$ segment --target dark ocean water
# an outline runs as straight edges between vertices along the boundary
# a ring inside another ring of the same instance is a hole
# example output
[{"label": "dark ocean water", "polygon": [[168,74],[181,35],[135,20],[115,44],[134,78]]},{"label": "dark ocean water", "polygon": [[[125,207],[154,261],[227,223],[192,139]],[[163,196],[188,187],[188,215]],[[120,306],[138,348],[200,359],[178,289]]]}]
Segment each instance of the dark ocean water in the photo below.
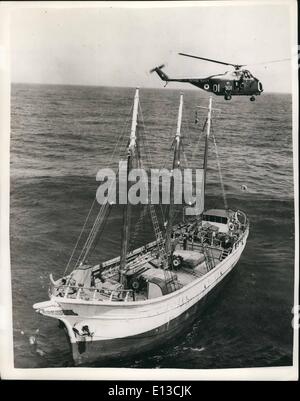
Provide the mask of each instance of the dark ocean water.
[{"label": "dark ocean water", "polygon": [[[251,103],[248,98],[234,98],[229,103],[214,97],[214,106],[223,110],[213,122],[229,206],[246,210],[251,222],[251,228],[247,246],[234,273],[215,299],[191,326],[189,332],[175,339],[173,343],[145,355],[111,364],[109,366],[145,368],[218,368],[284,366],[292,364],[292,318],[294,258],[294,221],[292,143],[292,100],[290,95],[264,94]],[[99,168],[118,165],[118,154],[112,155],[118,137],[124,150],[130,126],[129,116],[135,89],[120,88],[13,84],[12,89],[11,150],[11,204],[10,223],[15,367],[28,368],[70,366],[69,348],[63,331],[57,328],[57,320],[40,317],[32,308],[33,303],[47,299],[47,290],[50,272],[56,278],[62,275],[97,189],[96,174]],[[140,95],[147,140],[146,148],[151,149],[152,165],[157,167],[170,166],[171,159],[170,144],[175,130],[180,91],[141,89]],[[207,106],[207,94],[202,91],[186,91],[184,93],[184,111],[183,128],[186,156],[197,167],[199,153],[193,154],[200,127],[193,124],[196,105]],[[105,233],[94,253],[95,261],[118,255],[119,251],[121,212],[117,210],[110,215]],[[211,145],[209,165],[207,206],[223,206],[216,161]],[[152,238],[150,223],[138,237],[137,245]],[[203,125],[205,111],[198,114]],[[248,190],[242,190],[241,185],[246,185]],[[32,345],[33,335],[37,343]]]}]

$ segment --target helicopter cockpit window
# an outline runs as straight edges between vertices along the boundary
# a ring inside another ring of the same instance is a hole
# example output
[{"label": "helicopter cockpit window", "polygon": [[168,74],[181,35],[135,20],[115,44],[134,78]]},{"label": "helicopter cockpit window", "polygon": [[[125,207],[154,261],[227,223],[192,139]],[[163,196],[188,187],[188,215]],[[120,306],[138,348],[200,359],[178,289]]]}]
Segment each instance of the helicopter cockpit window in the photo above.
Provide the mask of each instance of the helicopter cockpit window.
[{"label": "helicopter cockpit window", "polygon": [[251,77],[251,75],[249,71],[244,71],[244,76],[246,79],[250,79]]}]

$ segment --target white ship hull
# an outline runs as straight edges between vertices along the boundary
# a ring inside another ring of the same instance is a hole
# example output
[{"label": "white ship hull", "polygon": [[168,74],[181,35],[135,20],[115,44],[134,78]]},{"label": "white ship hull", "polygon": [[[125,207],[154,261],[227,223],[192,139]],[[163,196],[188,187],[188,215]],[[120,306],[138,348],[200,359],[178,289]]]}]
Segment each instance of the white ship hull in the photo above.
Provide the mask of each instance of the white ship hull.
[{"label": "white ship hull", "polygon": [[156,298],[143,301],[128,302],[79,300],[67,298],[53,297],[48,301],[35,305],[35,309],[39,309],[39,312],[47,316],[59,319],[64,325],[71,345],[73,358],[75,365],[79,365],[96,361],[100,362],[108,359],[126,357],[147,351],[171,339],[193,322],[193,318],[198,311],[198,307],[204,304],[207,298],[231,272],[239,260],[245,246],[249,232],[247,228],[234,250],[213,269],[203,276],[198,278],[175,292]]}]

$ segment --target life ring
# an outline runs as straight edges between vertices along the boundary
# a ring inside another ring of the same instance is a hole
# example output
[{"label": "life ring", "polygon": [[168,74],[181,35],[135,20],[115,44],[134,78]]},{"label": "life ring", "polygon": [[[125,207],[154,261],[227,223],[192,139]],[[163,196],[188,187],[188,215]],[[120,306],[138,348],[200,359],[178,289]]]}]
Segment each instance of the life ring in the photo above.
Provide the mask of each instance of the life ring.
[{"label": "life ring", "polygon": [[181,262],[180,258],[176,257],[177,258],[174,258],[172,263],[175,268],[176,268],[180,267],[181,263]]},{"label": "life ring", "polygon": [[231,221],[229,224],[229,230],[232,231],[234,230],[234,225]]},{"label": "life ring", "polygon": [[204,89],[207,90],[209,89],[209,84],[205,83],[207,84],[204,84]]},{"label": "life ring", "polygon": [[139,281],[135,279],[135,280],[132,281],[131,286],[133,290],[137,291],[140,287]]}]

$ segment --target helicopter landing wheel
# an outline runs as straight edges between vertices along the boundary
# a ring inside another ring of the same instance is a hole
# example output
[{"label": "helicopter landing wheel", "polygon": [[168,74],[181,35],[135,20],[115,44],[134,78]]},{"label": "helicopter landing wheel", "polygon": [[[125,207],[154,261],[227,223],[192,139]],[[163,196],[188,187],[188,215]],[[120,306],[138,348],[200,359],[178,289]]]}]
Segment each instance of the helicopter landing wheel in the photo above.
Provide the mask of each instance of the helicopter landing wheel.
[{"label": "helicopter landing wheel", "polygon": [[254,96],[251,96],[250,99],[250,101],[255,101],[256,100]]},{"label": "helicopter landing wheel", "polygon": [[231,100],[232,97],[231,94],[225,94],[224,99],[227,100]]}]

